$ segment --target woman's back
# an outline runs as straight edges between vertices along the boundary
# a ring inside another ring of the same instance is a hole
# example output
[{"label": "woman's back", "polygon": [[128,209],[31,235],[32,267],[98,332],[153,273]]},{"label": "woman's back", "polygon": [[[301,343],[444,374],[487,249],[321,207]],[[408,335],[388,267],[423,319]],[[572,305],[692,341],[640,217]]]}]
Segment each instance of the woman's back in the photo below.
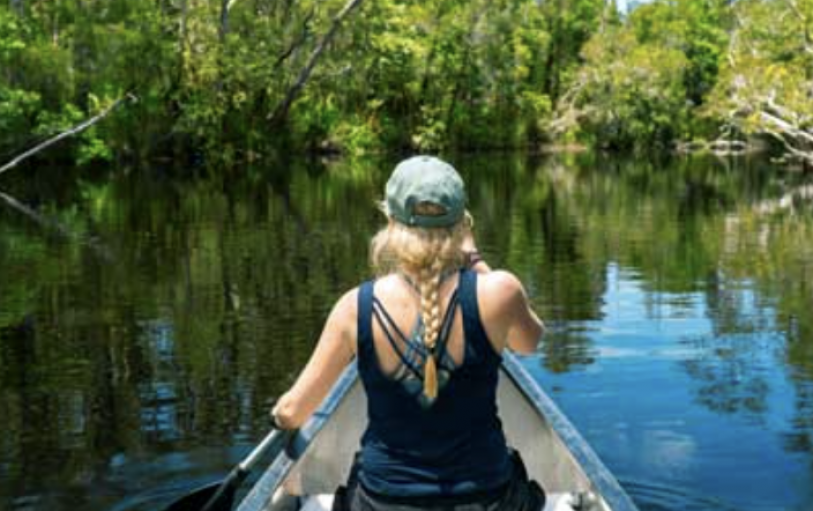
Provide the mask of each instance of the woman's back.
[{"label": "woman's back", "polygon": [[521,283],[508,272],[491,272],[476,250],[471,229],[474,221],[466,211],[465,186],[455,169],[439,159],[419,155],[399,163],[387,183],[385,209],[389,222],[371,240],[370,260],[376,274],[386,276],[347,292],[333,308],[311,359],[293,387],[280,400],[272,412],[278,426],[297,428],[316,408],[346,364],[356,357],[368,397],[369,425],[362,441],[361,465],[356,465],[348,485],[350,499],[340,498],[353,511],[388,509],[450,509],[515,510],[538,509],[545,496],[528,481],[517,455],[510,458],[496,409],[496,390],[502,349],[507,346],[524,353],[534,349],[544,327],[531,309]]},{"label": "woman's back", "polygon": [[429,404],[422,393],[421,357],[411,361],[407,354],[420,352],[412,345],[409,335],[419,314],[416,298],[403,277],[393,276],[361,285],[358,295],[358,360],[360,373],[368,395],[369,426],[362,441],[361,480],[367,489],[380,494],[405,496],[456,495],[492,490],[505,484],[511,473],[511,465],[496,408],[496,387],[501,358],[490,342],[480,319],[477,295],[477,274],[472,271],[462,271],[446,278],[439,292],[446,325],[438,340],[438,396]]}]

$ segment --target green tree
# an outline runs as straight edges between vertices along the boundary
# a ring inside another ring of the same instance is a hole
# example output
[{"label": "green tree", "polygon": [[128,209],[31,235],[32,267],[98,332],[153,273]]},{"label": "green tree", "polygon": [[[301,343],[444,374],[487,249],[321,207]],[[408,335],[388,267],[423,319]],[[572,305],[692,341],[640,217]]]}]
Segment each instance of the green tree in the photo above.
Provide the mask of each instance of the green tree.
[{"label": "green tree", "polygon": [[750,0],[734,4],[732,8],[735,22],[720,82],[715,90],[709,111],[735,130],[750,134],[760,134],[772,138],[790,156],[813,165],[813,103],[810,92],[813,88],[813,0],[784,0],[778,1]]}]

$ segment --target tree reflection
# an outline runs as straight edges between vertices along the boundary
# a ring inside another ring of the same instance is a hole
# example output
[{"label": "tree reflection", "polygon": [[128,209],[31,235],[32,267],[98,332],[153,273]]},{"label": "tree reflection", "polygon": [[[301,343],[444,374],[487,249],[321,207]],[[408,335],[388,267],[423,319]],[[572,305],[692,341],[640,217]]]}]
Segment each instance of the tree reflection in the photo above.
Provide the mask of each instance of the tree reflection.
[{"label": "tree reflection", "polygon": [[[268,401],[285,390],[304,364],[331,305],[342,291],[369,277],[366,255],[369,236],[385,222],[373,206],[397,157],[359,162],[293,162],[276,168],[253,168],[170,182],[159,172],[118,174],[104,181],[57,176],[58,187],[48,180],[14,183],[11,191],[24,202],[35,204],[77,233],[91,233],[103,240],[115,262],[105,262],[81,244],[47,237],[13,211],[0,210],[0,415],[5,419],[0,446],[0,508],[17,497],[78,488],[79,497],[55,496],[53,502],[89,509],[104,507],[80,488],[109,477],[110,466],[199,447],[249,443],[267,428]],[[787,449],[810,453],[813,435],[813,302],[813,221],[803,208],[767,208],[809,177],[777,174],[748,163],[729,169],[712,160],[628,161],[586,154],[530,158],[504,155],[448,157],[466,176],[480,247],[489,261],[517,272],[551,331],[540,348],[544,365],[555,373],[593,364],[598,356],[588,325],[603,320],[609,266],[634,272],[647,297],[696,296],[704,303],[712,333],[685,340],[693,355],[680,365],[693,380],[697,401],[712,411],[763,420],[772,386],[765,369],[778,362],[787,367],[796,392],[796,420],[787,435]],[[180,470],[175,466],[157,467],[146,483],[160,481]],[[208,473],[224,469],[226,461],[209,457]]]},{"label": "tree reflection", "polygon": [[765,347],[755,346],[752,337],[727,336],[727,337],[708,337],[687,341],[698,355],[683,361],[682,365],[698,385],[695,390],[698,402],[716,412],[732,414],[744,414],[758,420],[767,409],[766,399],[770,390],[768,382],[762,375],[763,369],[754,359],[754,354]]}]

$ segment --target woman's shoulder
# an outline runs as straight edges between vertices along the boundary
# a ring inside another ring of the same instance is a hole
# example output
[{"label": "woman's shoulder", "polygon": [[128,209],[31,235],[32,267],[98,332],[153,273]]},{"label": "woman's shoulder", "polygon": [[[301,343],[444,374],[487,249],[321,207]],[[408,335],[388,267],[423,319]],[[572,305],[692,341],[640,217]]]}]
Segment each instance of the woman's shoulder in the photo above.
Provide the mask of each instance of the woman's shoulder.
[{"label": "woman's shoulder", "polygon": [[506,270],[496,270],[486,273],[478,274],[478,293],[481,303],[489,303],[497,305],[511,302],[524,296],[524,289],[520,280],[512,273]]},{"label": "woman's shoulder", "polygon": [[505,270],[496,270],[478,275],[477,294],[478,304],[482,321],[487,325],[498,330],[504,325],[508,325],[513,322],[517,313],[524,311],[527,307],[526,295],[522,282],[512,273]]},{"label": "woman's shoulder", "polygon": [[380,276],[370,281],[377,292],[382,293],[397,292],[401,290],[401,286],[400,277],[395,273]]},{"label": "woman's shoulder", "polygon": [[360,286],[357,286],[345,292],[342,296],[335,302],[327,322],[332,326],[343,330],[351,328],[355,330],[355,320],[358,309],[358,299]]},{"label": "woman's shoulder", "polygon": [[367,280],[352,288],[344,292],[340,298],[335,303],[333,310],[333,314],[343,317],[349,320],[355,319],[358,312],[359,304],[359,300],[362,288],[367,287],[377,295],[385,295],[390,293],[397,288],[397,275],[393,274]]}]

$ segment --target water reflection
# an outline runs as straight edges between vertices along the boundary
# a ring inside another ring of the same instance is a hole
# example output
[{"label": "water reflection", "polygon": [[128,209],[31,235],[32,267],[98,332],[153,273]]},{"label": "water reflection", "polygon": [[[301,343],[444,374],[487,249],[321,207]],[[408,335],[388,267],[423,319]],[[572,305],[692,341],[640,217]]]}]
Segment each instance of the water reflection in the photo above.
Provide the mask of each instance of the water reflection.
[{"label": "water reflection", "polygon": [[173,324],[166,319],[139,323],[138,327],[142,332],[140,336],[146,353],[151,378],[139,384],[139,396],[141,405],[140,416],[140,429],[149,441],[157,442],[178,440],[183,437],[179,421],[183,413],[184,403],[188,403],[189,399],[182,399],[177,389],[175,378],[181,376],[178,372],[180,368],[175,359],[173,332]]},{"label": "water reflection", "polygon": [[[49,236],[42,227],[11,208],[0,208],[0,482],[0,507],[19,509],[125,509],[123,502],[144,509],[225,471],[266,431],[268,403],[289,385],[306,360],[328,310],[340,292],[368,276],[365,247],[382,220],[373,207],[395,158],[368,162],[301,161],[278,167],[235,169],[226,175],[171,178],[162,169],[84,176],[72,170],[35,169],[3,178],[6,191],[76,234],[69,237]],[[592,155],[567,155],[544,159],[505,155],[450,156],[466,177],[482,251],[494,265],[510,267],[522,278],[551,332],[532,365],[536,374],[646,509],[806,509],[813,506],[809,482],[813,472],[813,293],[813,219],[809,203],[810,176],[783,172],[760,161],[700,159],[668,161],[621,160]]]}]

